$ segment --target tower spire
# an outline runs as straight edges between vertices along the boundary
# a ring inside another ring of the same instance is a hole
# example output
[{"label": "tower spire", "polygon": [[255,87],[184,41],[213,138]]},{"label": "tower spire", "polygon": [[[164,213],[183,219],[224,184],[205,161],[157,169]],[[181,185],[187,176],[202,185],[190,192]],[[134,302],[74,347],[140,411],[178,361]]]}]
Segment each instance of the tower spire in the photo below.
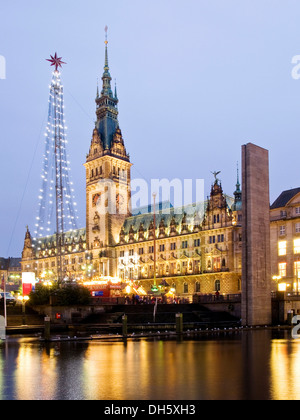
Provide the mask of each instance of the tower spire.
[{"label": "tower spire", "polygon": [[109,69],[108,56],[108,38],[107,31],[108,33],[108,28],[106,25],[105,30],[105,57],[104,72],[102,77],[103,83],[103,88],[101,94],[103,96],[113,97],[113,93],[111,87],[111,80],[112,80]]},{"label": "tower spire", "polygon": [[96,128],[98,131],[99,136],[102,142],[103,150],[110,150],[116,131],[119,127],[118,116],[118,99],[116,95],[116,89],[114,94],[111,87],[112,78],[109,71],[108,54],[108,45],[107,34],[108,28],[106,25],[105,30],[105,56],[104,71],[102,77],[103,84],[101,93],[96,99],[97,108],[96,113],[97,117]]}]

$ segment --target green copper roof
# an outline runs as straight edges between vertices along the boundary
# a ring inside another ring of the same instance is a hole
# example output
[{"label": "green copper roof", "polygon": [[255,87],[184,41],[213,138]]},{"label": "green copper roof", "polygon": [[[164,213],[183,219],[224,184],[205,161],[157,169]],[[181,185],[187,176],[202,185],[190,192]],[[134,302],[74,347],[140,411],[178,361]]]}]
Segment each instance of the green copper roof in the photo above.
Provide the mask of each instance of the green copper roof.
[{"label": "green copper roof", "polygon": [[102,88],[101,94],[99,97],[99,92],[97,89],[97,95],[96,99],[97,109],[96,113],[97,115],[96,127],[102,141],[103,147],[106,150],[110,149],[112,144],[113,138],[116,131],[119,126],[118,119],[118,100],[116,90],[114,96],[111,86],[111,81],[112,79],[110,74],[108,60],[108,55],[107,42],[106,40],[105,55],[105,59],[104,70],[102,78],[103,83]]}]

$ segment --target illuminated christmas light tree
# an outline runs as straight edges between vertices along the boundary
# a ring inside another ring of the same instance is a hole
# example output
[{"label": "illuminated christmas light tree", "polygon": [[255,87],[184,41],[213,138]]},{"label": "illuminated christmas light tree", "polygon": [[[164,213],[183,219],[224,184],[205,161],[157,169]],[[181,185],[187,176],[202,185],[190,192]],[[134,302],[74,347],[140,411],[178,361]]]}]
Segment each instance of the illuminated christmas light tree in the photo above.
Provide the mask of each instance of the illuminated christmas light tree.
[{"label": "illuminated christmas light tree", "polygon": [[48,116],[48,121],[45,134],[45,150],[42,177],[42,186],[40,190],[39,201],[39,208],[38,217],[36,218],[35,233],[36,240],[49,236],[55,233],[56,237],[58,281],[62,281],[62,254],[61,250],[64,243],[64,234],[77,229],[77,215],[73,184],[70,180],[70,163],[67,157],[67,152],[66,148],[67,142],[66,129],[64,115],[64,100],[63,89],[59,69],[64,64],[56,53],[48,60],[55,69],[52,75],[50,90]]}]

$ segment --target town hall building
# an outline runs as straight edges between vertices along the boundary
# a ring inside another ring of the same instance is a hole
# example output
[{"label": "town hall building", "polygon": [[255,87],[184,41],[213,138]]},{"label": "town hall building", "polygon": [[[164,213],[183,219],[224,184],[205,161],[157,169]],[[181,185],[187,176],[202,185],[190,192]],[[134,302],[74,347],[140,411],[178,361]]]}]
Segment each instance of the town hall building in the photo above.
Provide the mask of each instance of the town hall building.
[{"label": "town hall building", "polygon": [[[64,233],[64,242],[60,248],[62,253],[64,278],[68,280],[77,280],[96,277],[109,277],[132,281],[143,286],[146,291],[150,291],[154,284],[168,284],[180,297],[190,297],[196,294],[209,294],[217,292],[224,294],[241,293],[242,255],[242,193],[238,175],[235,192],[232,197],[225,194],[221,182],[216,175],[212,183],[210,194],[204,202],[191,204],[178,209],[169,202],[165,202],[139,209],[131,209],[131,162],[118,120],[118,101],[117,92],[112,90],[111,85],[112,80],[108,62],[108,46],[106,40],[105,51],[105,61],[101,92],[97,91],[96,104],[96,121],[89,150],[84,164],[86,171],[86,226],[80,230]],[[22,272],[34,272],[37,279],[55,280],[57,276],[57,256],[56,235],[36,239],[32,238],[29,228],[27,228],[22,256]]]}]

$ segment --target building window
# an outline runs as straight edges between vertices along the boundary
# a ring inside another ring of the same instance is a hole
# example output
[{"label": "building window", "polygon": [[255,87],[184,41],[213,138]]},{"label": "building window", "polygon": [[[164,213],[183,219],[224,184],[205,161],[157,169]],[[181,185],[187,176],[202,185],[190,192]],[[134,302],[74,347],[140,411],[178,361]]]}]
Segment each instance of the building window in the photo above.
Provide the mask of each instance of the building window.
[{"label": "building window", "polygon": [[188,241],[183,241],[182,244],[182,249],[187,249],[188,247]]},{"label": "building window", "polygon": [[300,254],[300,239],[295,239],[294,242],[294,253],[296,254]]},{"label": "building window", "polygon": [[189,286],[188,288],[188,283],[184,283],[184,292],[183,293],[187,294],[188,292]]},{"label": "building window", "polygon": [[284,225],[282,226],[280,226],[279,231],[280,236],[284,236],[286,233],[286,226]]},{"label": "building window", "polygon": [[215,236],[210,236],[209,238],[209,242],[210,244],[214,244],[216,240]]},{"label": "building window", "polygon": [[221,243],[219,242],[224,242],[224,234],[220,235],[218,235],[218,242]]},{"label": "building window", "polygon": [[282,277],[286,277],[287,265],[286,263],[280,263],[279,266],[279,276]]},{"label": "building window", "polygon": [[213,258],[213,269],[216,271],[220,271],[221,267],[221,258],[219,257],[215,257],[217,258]]},{"label": "building window", "polygon": [[134,250],[132,249],[130,250],[129,251],[129,256],[134,256]]},{"label": "building window", "polygon": [[120,251],[120,256],[122,259],[125,255],[125,252],[124,251]]},{"label": "building window", "polygon": [[296,279],[300,278],[300,261],[298,261],[294,263],[294,272],[295,278],[298,278]]},{"label": "building window", "polygon": [[287,216],[287,212],[285,211],[281,211],[280,214],[281,219],[282,218],[286,218]]},{"label": "building window", "polygon": [[143,255],[144,253],[144,248],[139,248],[139,255]]},{"label": "building window", "polygon": [[279,256],[285,256],[287,253],[287,243],[286,241],[282,241],[278,243],[278,250]]},{"label": "building window", "polygon": [[171,243],[170,246],[171,251],[172,250],[176,250],[176,243]]},{"label": "building window", "polygon": [[149,254],[154,253],[154,246],[150,246],[149,249],[149,253],[151,253]]},{"label": "building window", "polygon": [[300,223],[296,223],[295,226],[295,233],[300,233]]},{"label": "building window", "polygon": [[295,210],[296,215],[300,215],[300,207],[296,207]]},{"label": "building window", "polygon": [[200,245],[200,239],[195,239],[194,241],[194,245],[195,247],[199,247]]},{"label": "building window", "polygon": [[195,293],[200,293],[201,289],[200,282],[196,282],[195,285]]},{"label": "building window", "polygon": [[219,223],[220,221],[220,215],[218,214],[219,215],[214,215],[214,223]]},{"label": "building window", "polygon": [[164,252],[165,250],[165,245],[163,244],[159,246],[159,248],[160,252]]},{"label": "building window", "polygon": [[221,288],[221,284],[220,280],[216,280],[215,283],[215,290],[216,292],[220,292]]}]

